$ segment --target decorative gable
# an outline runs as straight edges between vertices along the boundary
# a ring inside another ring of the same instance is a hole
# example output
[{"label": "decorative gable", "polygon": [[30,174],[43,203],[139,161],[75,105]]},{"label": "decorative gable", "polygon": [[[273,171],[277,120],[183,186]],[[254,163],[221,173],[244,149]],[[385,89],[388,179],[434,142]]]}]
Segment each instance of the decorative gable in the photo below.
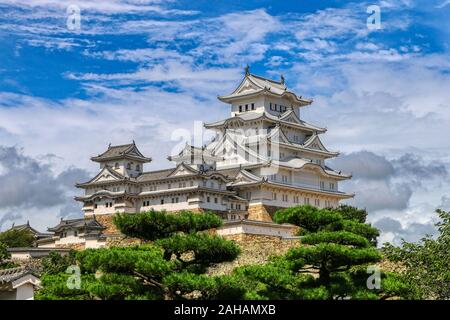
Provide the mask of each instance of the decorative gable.
[{"label": "decorative gable", "polygon": [[247,78],[245,78],[241,85],[238,88],[235,93],[245,93],[249,91],[261,90],[259,89],[261,89]]},{"label": "decorative gable", "polygon": [[117,181],[122,179],[121,175],[115,172],[108,167],[104,167],[100,172],[100,173],[95,176],[90,182],[90,183],[110,181]]},{"label": "decorative gable", "polygon": [[318,136],[317,135],[313,135],[304,143],[304,147],[321,151],[328,152],[329,152],[325,147]]},{"label": "decorative gable", "polygon": [[290,111],[286,111],[280,118],[280,120],[297,124],[302,124],[302,121],[301,121],[293,110],[288,110]]},{"label": "decorative gable", "polygon": [[184,163],[180,163],[175,169],[169,176],[169,177],[173,176],[177,176],[190,175],[198,173],[196,170],[188,166],[187,167]]},{"label": "decorative gable", "polygon": [[262,180],[261,178],[254,175],[245,170],[241,170],[235,177],[233,180],[233,184],[246,183],[257,182]]}]

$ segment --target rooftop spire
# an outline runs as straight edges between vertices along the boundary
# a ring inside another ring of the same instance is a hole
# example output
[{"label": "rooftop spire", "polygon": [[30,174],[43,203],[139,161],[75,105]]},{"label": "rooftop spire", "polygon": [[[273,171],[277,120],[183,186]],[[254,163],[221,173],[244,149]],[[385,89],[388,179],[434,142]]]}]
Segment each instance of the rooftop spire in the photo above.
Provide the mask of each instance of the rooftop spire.
[{"label": "rooftop spire", "polygon": [[285,79],[282,73],[280,79],[281,79],[281,83],[284,84],[285,84]]},{"label": "rooftop spire", "polygon": [[249,75],[250,73],[250,68],[248,64],[247,64],[245,68],[245,75]]}]

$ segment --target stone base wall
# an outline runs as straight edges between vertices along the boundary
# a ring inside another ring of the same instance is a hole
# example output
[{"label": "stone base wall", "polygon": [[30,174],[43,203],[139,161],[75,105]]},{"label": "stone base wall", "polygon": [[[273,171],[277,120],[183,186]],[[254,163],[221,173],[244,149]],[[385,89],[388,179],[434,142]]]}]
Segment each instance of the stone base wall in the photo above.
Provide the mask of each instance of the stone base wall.
[{"label": "stone base wall", "polygon": [[85,249],[85,243],[69,243],[67,244],[58,244],[54,246],[57,248],[67,248],[75,250],[80,251]]},{"label": "stone base wall", "polygon": [[241,253],[237,259],[231,262],[221,263],[209,269],[208,273],[212,275],[217,275],[230,274],[234,268],[246,265],[251,265],[267,263],[269,261],[269,257],[273,255],[279,256],[284,254],[291,248],[299,245],[299,239],[283,239],[279,237],[247,234],[237,234],[233,235],[225,236],[226,239],[234,241],[241,249]]},{"label": "stone base wall", "polygon": [[120,247],[133,246],[138,245],[145,244],[145,241],[142,240],[137,238],[133,238],[127,237],[120,235],[112,237],[106,239],[106,247]]},{"label": "stone base wall", "polygon": [[106,235],[111,234],[116,234],[120,233],[120,232],[113,222],[113,220],[114,214],[106,214],[102,215],[96,215],[95,218],[99,223],[103,225],[103,226],[107,228],[101,232]]},{"label": "stone base wall", "polygon": [[259,204],[255,204],[257,205],[250,205],[248,208],[248,220],[253,220],[270,222],[274,221],[272,220],[273,214],[278,210],[283,208],[280,207],[270,206]]}]

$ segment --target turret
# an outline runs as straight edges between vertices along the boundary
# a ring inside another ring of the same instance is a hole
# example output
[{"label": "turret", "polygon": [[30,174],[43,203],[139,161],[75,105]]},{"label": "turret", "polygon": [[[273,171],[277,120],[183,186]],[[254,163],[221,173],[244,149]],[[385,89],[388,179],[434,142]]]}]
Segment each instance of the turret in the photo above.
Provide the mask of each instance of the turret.
[{"label": "turret", "polygon": [[114,146],[109,145],[107,150],[101,154],[97,156],[91,158],[91,160],[100,163],[100,168],[103,169],[106,165],[112,169],[116,172],[124,176],[133,177],[140,175],[143,171],[143,164],[151,162],[152,159],[144,156],[138,149],[135,144],[134,139],[131,144],[129,144]]}]

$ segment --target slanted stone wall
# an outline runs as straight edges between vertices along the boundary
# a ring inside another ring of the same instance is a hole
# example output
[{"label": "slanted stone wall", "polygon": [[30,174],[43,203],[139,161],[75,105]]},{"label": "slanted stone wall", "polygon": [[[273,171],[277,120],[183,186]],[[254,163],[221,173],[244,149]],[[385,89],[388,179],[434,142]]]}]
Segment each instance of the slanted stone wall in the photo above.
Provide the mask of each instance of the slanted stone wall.
[{"label": "slanted stone wall", "polygon": [[278,256],[284,254],[291,248],[299,245],[299,239],[285,239],[278,237],[247,234],[236,234],[234,235],[225,236],[225,238],[234,241],[241,249],[241,254],[236,260],[219,264],[209,269],[208,273],[212,275],[222,275],[231,273],[234,268],[246,265],[262,264],[268,262],[270,256],[274,255]]},{"label": "slanted stone wall", "polygon": [[272,222],[272,220],[273,214],[278,210],[283,208],[280,207],[270,206],[259,204],[255,204],[257,205],[250,205],[248,208],[248,220],[254,220],[261,221]]},{"label": "slanted stone wall", "polygon": [[102,233],[107,235],[112,234],[120,234],[120,232],[113,222],[113,220],[114,214],[105,214],[103,215],[97,215],[96,214],[95,219],[106,228]]},{"label": "slanted stone wall", "polygon": [[66,244],[58,244],[54,246],[57,248],[66,248],[75,250],[80,251],[85,249],[85,243],[68,243]]}]

